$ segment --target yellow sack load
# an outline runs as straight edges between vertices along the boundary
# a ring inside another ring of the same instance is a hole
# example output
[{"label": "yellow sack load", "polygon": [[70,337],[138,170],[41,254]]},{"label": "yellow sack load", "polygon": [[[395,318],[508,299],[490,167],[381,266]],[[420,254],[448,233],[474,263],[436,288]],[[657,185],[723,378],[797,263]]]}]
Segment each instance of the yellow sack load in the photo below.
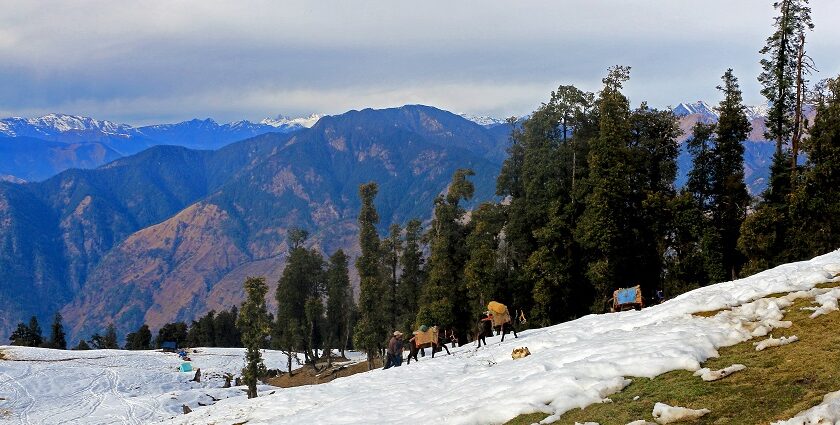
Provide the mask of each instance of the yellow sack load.
[{"label": "yellow sack load", "polygon": [[506,306],[505,305],[495,301],[491,301],[488,305],[488,310],[494,314],[503,314],[507,312],[508,310]]},{"label": "yellow sack load", "polygon": [[493,317],[493,326],[500,326],[507,323],[511,322],[511,317],[509,313],[508,308],[503,304],[493,301],[488,304],[488,310],[492,313]]},{"label": "yellow sack load", "polygon": [[432,327],[428,328],[428,330],[424,332],[417,330],[412,333],[415,339],[415,344],[418,346],[429,343],[438,344],[438,329],[436,325]]}]

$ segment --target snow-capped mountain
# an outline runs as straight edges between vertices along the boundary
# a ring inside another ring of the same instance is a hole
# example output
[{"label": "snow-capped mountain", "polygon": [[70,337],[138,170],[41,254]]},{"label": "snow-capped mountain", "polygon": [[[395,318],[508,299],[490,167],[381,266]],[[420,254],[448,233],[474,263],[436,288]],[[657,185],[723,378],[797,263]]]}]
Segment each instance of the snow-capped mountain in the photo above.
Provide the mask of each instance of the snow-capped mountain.
[{"label": "snow-capped mountain", "polygon": [[672,112],[676,115],[680,117],[691,115],[699,115],[701,121],[709,123],[716,122],[719,118],[719,114],[714,109],[714,108],[703,101],[697,101],[692,103],[679,103],[676,107],[672,108]]},{"label": "snow-capped mountain", "polygon": [[761,104],[763,105],[749,106],[746,107],[746,113],[749,120],[752,121],[758,119],[765,119],[768,117],[770,108],[769,104]]},{"label": "snow-capped mountain", "polygon": [[462,113],[458,115],[468,120],[476,123],[485,127],[492,127],[498,125],[505,124],[506,119],[487,116],[478,116]]},{"label": "snow-capped mountain", "polygon": [[278,115],[274,118],[266,118],[260,121],[261,124],[279,128],[297,126],[307,128],[311,128],[324,115],[314,114],[314,113],[306,117],[292,118],[282,115]]},{"label": "snow-capped mountain", "polygon": [[299,130],[314,123],[318,117],[312,116],[305,118],[286,118],[284,122],[275,121],[271,125],[243,120],[227,124],[220,124],[211,119],[195,119],[178,123],[142,126],[138,127],[85,117],[65,114],[50,114],[36,118],[15,117],[0,119],[0,175],[9,175],[32,181],[40,181],[68,168],[93,168],[120,157],[134,154],[156,145],[174,145],[197,149],[217,149],[230,143],[269,133],[287,133]]},{"label": "snow-capped mountain", "polygon": [[[112,136],[120,136],[128,138],[173,131],[180,132],[191,130],[218,132],[241,132],[259,134],[279,131],[286,132],[305,127],[310,128],[322,116],[314,114],[307,117],[295,118],[279,116],[275,119],[266,119],[256,123],[245,120],[224,124],[220,124],[209,118],[203,120],[197,119],[169,124],[160,124],[136,127],[128,124],[118,124],[107,120],[103,121],[88,117],[54,113],[35,118],[12,117],[0,119],[0,137],[27,137],[42,138],[54,141],[64,141],[62,135],[85,133]],[[72,141],[76,142],[78,138],[74,137]]]},{"label": "snow-capped mountain", "polygon": [[[700,116],[704,122],[716,122],[719,118],[719,114],[714,107],[703,101],[698,101],[690,103],[681,103],[671,109],[677,116],[682,117],[696,114]],[[746,106],[746,112],[747,118],[751,121],[767,118],[769,111],[769,105],[765,103],[760,105],[750,106]]]},{"label": "snow-capped mountain", "polygon": [[31,118],[11,117],[0,120],[0,134],[10,137],[52,137],[62,133],[75,132],[99,132],[104,134],[129,136],[133,129],[132,125],[118,124],[108,121],[102,121],[87,117],[53,113],[37,118]]}]

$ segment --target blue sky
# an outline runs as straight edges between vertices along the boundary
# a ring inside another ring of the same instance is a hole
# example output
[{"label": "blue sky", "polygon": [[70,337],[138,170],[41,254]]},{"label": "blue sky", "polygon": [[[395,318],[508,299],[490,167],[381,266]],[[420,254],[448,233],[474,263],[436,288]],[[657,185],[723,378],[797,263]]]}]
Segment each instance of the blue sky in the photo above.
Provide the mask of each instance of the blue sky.
[{"label": "blue sky", "polygon": [[[625,64],[634,68],[626,90],[634,104],[644,100],[658,107],[702,99],[716,104],[719,76],[730,66],[740,79],[747,103],[761,103],[757,81],[759,51],[769,33],[773,11],[770,0],[620,0],[426,1],[422,2],[343,0],[300,1],[165,1],[123,2],[92,0],[66,1],[0,1],[0,77],[0,116],[34,116],[57,111],[135,124],[209,117],[222,121],[255,120],[279,114],[338,113],[351,109],[421,103],[478,115],[506,116],[529,113],[561,83],[596,91],[608,65]],[[814,0],[812,6],[816,29],[809,37],[809,50],[820,72],[813,80],[840,74],[840,1]]]}]

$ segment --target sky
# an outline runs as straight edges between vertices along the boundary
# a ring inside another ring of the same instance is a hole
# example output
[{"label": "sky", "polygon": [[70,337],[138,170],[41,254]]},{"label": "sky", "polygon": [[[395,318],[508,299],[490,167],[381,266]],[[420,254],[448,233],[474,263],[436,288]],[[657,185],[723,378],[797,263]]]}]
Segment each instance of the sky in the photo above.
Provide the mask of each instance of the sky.
[{"label": "sky", "polygon": [[[0,116],[32,117],[54,112],[90,116],[122,123],[144,124],[210,117],[222,122],[287,115],[334,114],[352,109],[377,108],[421,103],[460,113],[501,117],[526,114],[538,107],[559,84],[572,84],[589,91],[597,91],[608,66],[620,64],[633,67],[625,91],[635,104],[645,100],[657,108],[700,99],[717,104],[719,77],[731,66],[740,79],[746,104],[762,103],[756,76],[760,72],[758,51],[772,30],[772,0],[462,0],[409,2],[389,0],[247,1],[178,0],[119,1],[108,0],[0,1],[0,93]],[[808,35],[808,50],[819,70],[812,80],[840,75],[840,0],[812,0],[814,32]]]}]

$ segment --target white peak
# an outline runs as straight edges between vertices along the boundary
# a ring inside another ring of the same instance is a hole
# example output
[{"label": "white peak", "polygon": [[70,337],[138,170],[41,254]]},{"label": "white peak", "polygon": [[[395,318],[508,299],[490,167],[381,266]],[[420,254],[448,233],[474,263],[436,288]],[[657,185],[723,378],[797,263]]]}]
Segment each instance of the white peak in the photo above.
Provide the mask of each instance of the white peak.
[{"label": "white peak", "polygon": [[696,114],[698,114],[706,118],[712,118],[717,119],[719,116],[712,106],[701,100],[690,103],[681,103],[671,109],[676,115],[681,116]]},{"label": "white peak", "polygon": [[52,113],[36,118],[25,119],[25,122],[29,125],[44,130],[52,130],[60,132],[97,130],[106,133],[123,133],[133,128],[131,126],[123,124],[118,124],[108,121],[101,121],[91,118],[64,114]]},{"label": "white peak", "polygon": [[496,125],[503,124],[507,121],[504,119],[487,116],[478,116],[461,113],[459,116],[475,123],[486,127]]},{"label": "white peak", "polygon": [[760,105],[752,106],[746,106],[746,113],[749,120],[759,119],[768,117],[770,108],[769,104],[765,103]]},{"label": "white peak", "polygon": [[274,118],[266,118],[260,121],[261,124],[268,125],[274,127],[285,127],[298,126],[307,128],[311,128],[323,116],[318,114],[313,113],[306,117],[291,118],[283,115],[278,115]]}]

